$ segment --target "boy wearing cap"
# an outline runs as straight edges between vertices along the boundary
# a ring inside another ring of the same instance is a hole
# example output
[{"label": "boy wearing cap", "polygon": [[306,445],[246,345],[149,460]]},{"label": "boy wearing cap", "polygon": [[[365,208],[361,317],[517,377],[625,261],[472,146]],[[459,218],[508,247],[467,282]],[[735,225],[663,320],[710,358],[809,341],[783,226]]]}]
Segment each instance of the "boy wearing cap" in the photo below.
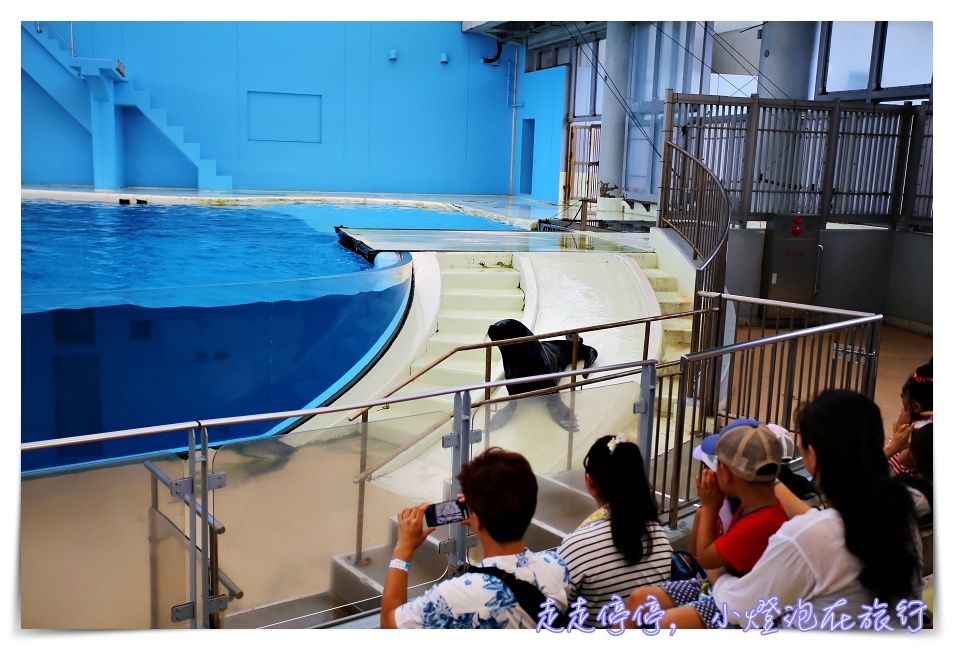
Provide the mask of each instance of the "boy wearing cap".
[{"label": "boy wearing cap", "polygon": [[[723,428],[722,432],[707,437],[700,446],[707,467],[696,480],[700,503],[693,526],[696,557],[712,581],[724,572],[740,577],[751,570],[766,548],[769,539],[787,519],[784,509],[775,494],[774,488],[782,462],[782,448],[778,437],[765,425],[752,420],[739,420]],[[719,613],[709,591],[709,582],[698,579],[664,582],[657,586],[639,588],[632,593],[627,602],[628,611],[648,613],[649,596],[655,597],[665,614],[659,622],[661,629],[675,624],[677,628],[721,628]],[[741,502],[724,533],[719,530],[719,511],[727,497]],[[643,626],[638,618],[627,623],[633,627]]]}]

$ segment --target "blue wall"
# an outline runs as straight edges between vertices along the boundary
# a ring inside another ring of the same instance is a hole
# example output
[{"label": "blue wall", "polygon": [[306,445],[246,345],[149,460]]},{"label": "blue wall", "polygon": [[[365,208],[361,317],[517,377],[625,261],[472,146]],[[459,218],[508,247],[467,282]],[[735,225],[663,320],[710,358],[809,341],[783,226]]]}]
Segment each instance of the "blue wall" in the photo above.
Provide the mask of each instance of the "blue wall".
[{"label": "blue wall", "polygon": [[[123,62],[126,83],[149,94],[149,107],[167,110],[169,124],[182,127],[184,141],[198,143],[202,158],[216,160],[216,174],[232,177],[233,189],[480,194],[509,193],[512,113],[506,93],[508,64],[512,64],[516,49],[506,46],[497,67],[481,62],[497,52],[492,38],[461,33],[461,22],[78,22],[72,25],[77,57]],[[88,123],[88,94],[77,100],[77,76],[62,64],[60,79],[50,72],[52,55],[34,41],[31,22],[22,29],[22,184],[90,184],[95,148]],[[164,134],[134,107],[117,107],[119,187],[197,187],[197,168]],[[519,113],[536,121],[532,198],[557,202],[565,72],[563,68],[521,75]],[[70,33],[67,23],[52,23],[62,35]]]},{"label": "blue wall", "polygon": [[[569,77],[569,66],[557,67],[521,74],[518,83],[518,104],[524,104],[518,108],[516,166],[514,188],[514,194],[552,203],[559,203],[561,194],[560,181],[564,118],[565,90]],[[522,130],[530,119],[533,124],[532,192],[528,194],[521,193],[521,171],[527,169],[526,157],[528,153],[523,150]]]}]

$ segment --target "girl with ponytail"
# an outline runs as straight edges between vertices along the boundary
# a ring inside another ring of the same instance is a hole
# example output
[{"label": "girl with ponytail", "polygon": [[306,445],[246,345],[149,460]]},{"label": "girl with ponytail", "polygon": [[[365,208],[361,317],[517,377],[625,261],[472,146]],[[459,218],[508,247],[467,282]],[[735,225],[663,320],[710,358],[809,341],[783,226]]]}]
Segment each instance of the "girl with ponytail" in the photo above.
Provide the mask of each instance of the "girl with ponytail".
[{"label": "girl with ponytail", "polygon": [[658,507],[645,473],[642,455],[637,445],[620,435],[600,437],[591,447],[583,462],[587,489],[598,507],[576,530],[566,535],[557,552],[566,562],[571,582],[569,601],[571,605],[580,597],[586,599],[590,625],[600,625],[597,617],[602,607],[609,604],[612,596],[617,594],[624,598],[637,587],[656,584],[670,577],[672,548],[658,520]]}]

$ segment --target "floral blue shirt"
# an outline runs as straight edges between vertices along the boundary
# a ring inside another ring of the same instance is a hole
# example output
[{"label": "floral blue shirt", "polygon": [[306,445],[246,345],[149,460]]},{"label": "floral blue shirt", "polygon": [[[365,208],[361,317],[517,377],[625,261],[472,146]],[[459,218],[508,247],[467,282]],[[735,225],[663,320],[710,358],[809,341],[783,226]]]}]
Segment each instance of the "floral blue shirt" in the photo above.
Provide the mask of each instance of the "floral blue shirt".
[{"label": "floral blue shirt", "polygon": [[[538,620],[523,610],[508,587],[498,578],[483,573],[466,573],[436,584],[420,597],[415,598],[395,610],[397,628],[425,629],[478,628],[536,628]],[[568,603],[569,573],[563,560],[553,550],[536,553],[526,550],[516,555],[496,556],[484,559],[478,566],[496,566],[536,585],[547,596],[553,599],[556,608],[567,611]]]}]

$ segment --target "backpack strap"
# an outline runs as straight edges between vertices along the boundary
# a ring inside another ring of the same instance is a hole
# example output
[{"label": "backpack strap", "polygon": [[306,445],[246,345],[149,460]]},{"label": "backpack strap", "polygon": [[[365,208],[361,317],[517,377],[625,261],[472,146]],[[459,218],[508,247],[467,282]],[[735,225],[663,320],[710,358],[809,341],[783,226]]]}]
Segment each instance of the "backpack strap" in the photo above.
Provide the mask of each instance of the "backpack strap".
[{"label": "backpack strap", "polygon": [[[546,600],[546,597],[539,588],[532,583],[517,577],[511,573],[494,566],[485,567],[468,564],[464,572],[471,573],[485,573],[500,579],[511,591],[519,604],[530,616],[534,620],[538,620],[540,611]],[[567,613],[557,610],[558,614],[552,624],[559,627],[566,627],[570,621]]]}]

